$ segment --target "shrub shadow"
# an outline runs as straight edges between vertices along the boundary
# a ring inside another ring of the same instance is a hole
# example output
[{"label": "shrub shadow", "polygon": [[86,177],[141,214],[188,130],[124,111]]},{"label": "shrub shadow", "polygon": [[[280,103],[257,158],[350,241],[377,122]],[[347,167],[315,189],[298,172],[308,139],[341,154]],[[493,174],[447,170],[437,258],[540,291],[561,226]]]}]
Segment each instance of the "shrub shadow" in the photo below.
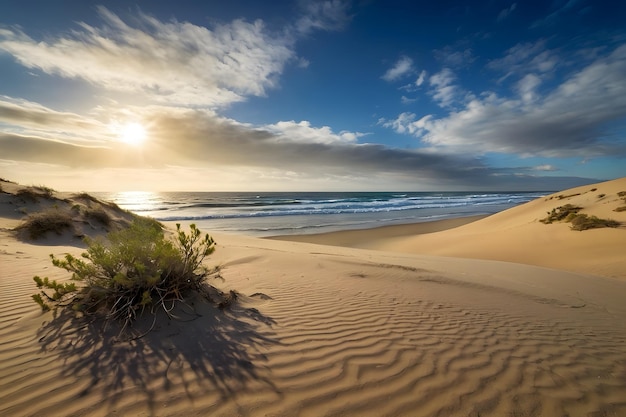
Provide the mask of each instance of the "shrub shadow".
[{"label": "shrub shadow", "polygon": [[[62,376],[83,381],[88,380],[88,386],[79,393],[82,398],[97,390],[99,397],[104,397],[109,409],[113,409],[130,389],[136,390],[154,415],[156,403],[166,400],[162,393],[175,389],[179,395],[181,386],[189,400],[210,393],[222,402],[235,392],[246,391],[251,383],[276,390],[267,376],[266,359],[262,352],[269,347],[278,344],[271,328],[275,321],[253,308],[247,308],[236,303],[223,310],[203,299],[197,299],[192,307],[176,307],[177,319],[171,319],[161,312],[155,316],[146,313],[119,337],[120,328],[113,324],[105,328],[101,321],[77,319],[71,311],[60,310],[57,317],[40,328],[38,334],[43,352],[57,354],[63,362]],[[154,324],[154,328],[145,334]]]}]

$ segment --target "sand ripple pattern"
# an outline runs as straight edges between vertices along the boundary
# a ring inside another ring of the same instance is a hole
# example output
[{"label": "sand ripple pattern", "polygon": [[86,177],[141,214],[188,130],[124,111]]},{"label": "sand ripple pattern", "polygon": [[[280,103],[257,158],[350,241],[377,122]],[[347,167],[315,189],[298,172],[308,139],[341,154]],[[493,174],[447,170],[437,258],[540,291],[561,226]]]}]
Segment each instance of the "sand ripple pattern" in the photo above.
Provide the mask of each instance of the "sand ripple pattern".
[{"label": "sand ripple pattern", "polygon": [[[297,270],[284,270],[280,276],[264,271],[263,258],[235,264],[223,271],[227,279],[256,274],[258,295],[250,297],[240,308],[227,312],[207,324],[199,319],[188,334],[166,326],[159,335],[163,339],[100,350],[109,354],[95,357],[89,349],[64,358],[62,347],[44,350],[28,327],[21,326],[18,318],[36,311],[26,296],[32,292],[30,277],[4,277],[0,284],[0,356],[2,360],[0,380],[0,415],[17,415],[296,416],[560,416],[626,416],[626,331],[623,318],[608,316],[600,309],[574,308],[510,294],[494,293],[498,300],[489,306],[473,301],[475,295],[486,290],[440,283],[429,271],[364,263],[351,269],[338,268],[329,256],[311,255],[310,263]],[[175,342],[182,338],[196,338],[190,351]],[[515,303],[526,308],[504,308]],[[100,357],[101,365],[88,365]],[[228,350],[235,343],[241,348]]]},{"label": "sand ripple pattern", "polygon": [[[338,288],[321,288],[313,284],[308,287],[295,286],[291,291],[282,291],[285,303],[273,317],[280,325],[282,347],[273,351],[268,362],[282,394],[259,409],[260,415],[351,416],[626,416],[626,355],[624,349],[624,332],[616,334],[610,329],[581,328],[569,320],[544,320],[539,317],[520,317],[497,311],[467,307],[415,297],[420,291],[405,292],[385,286],[369,291],[350,292],[349,288],[358,288],[358,283],[346,283],[351,278],[344,277]],[[287,300],[306,294],[303,303],[297,305]],[[539,305],[539,309],[548,310],[561,308]],[[421,289],[426,293],[430,284],[424,284]],[[409,276],[410,271],[399,274]]]}]

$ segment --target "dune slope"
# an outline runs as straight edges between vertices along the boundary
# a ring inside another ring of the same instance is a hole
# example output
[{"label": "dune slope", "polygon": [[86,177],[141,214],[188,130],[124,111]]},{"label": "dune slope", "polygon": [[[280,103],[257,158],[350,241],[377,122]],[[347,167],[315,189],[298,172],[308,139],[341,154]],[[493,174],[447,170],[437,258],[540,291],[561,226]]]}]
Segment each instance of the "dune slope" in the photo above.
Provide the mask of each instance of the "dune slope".
[{"label": "dune slope", "polygon": [[[458,225],[463,220],[443,221],[443,226],[433,233],[429,224],[418,224],[402,226],[393,226],[393,233],[382,230],[363,230],[294,237],[283,236],[278,239],[399,252],[495,260],[528,264],[622,279],[626,279],[626,258],[624,250],[626,246],[626,178],[576,188],[552,194],[470,223]],[[582,208],[580,213],[621,222],[621,227],[575,231],[571,230],[571,223],[561,222],[546,224],[541,222],[552,210],[568,204]]]}]

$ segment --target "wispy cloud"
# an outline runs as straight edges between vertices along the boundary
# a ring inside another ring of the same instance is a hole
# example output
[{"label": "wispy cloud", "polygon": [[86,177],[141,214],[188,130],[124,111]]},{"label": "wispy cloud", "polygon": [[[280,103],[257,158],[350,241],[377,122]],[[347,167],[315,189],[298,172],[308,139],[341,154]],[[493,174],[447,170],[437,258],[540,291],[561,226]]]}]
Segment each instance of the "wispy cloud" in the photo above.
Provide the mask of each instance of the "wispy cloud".
[{"label": "wispy cloud", "polygon": [[185,22],[172,21],[164,22],[143,13],[134,18],[134,27],[104,7],[99,7],[98,12],[103,23],[99,28],[81,22],[79,28],[64,36],[37,41],[18,29],[4,29],[0,31],[0,49],[11,54],[25,67],[68,78],[82,79],[92,84],[109,90],[139,93],[159,102],[185,105],[222,106],[242,100],[247,96],[261,96],[277,85],[277,78],[288,61],[295,57],[289,39],[268,33],[262,21],[249,22],[242,20],[217,25],[211,29]]},{"label": "wispy cloud", "polygon": [[561,18],[568,13],[576,9],[584,3],[584,0],[567,0],[565,1],[558,1],[552,2],[553,10],[550,14],[542,18],[535,21],[531,26],[531,28],[536,28],[542,26],[548,26],[556,23],[557,20]]},{"label": "wispy cloud", "polygon": [[448,68],[444,68],[439,72],[432,75],[429,79],[429,83],[432,88],[431,92],[430,92],[434,100],[442,107],[450,107],[456,100],[458,92],[458,87],[454,84],[456,77],[452,71]]},{"label": "wispy cloud", "polygon": [[112,136],[107,133],[105,123],[95,118],[74,113],[56,111],[39,104],[21,99],[16,99],[5,96],[0,96],[0,125],[3,131],[24,135],[30,135],[44,139],[74,142],[90,146],[101,145],[111,140]]},{"label": "wispy cloud", "polygon": [[492,60],[487,64],[487,68],[497,71],[503,72],[504,76],[500,79],[501,81],[515,75],[522,76],[530,72],[543,73],[548,73],[556,68],[559,61],[558,55],[553,51],[546,49],[546,40],[542,40],[532,43],[520,43],[507,50],[505,56],[501,58]]},{"label": "wispy cloud", "polygon": [[423,84],[426,79],[427,73],[425,70],[422,70],[419,75],[415,82],[415,84],[418,88],[419,87]]},{"label": "wispy cloud", "polygon": [[499,13],[497,17],[497,21],[500,22],[504,20],[508,17],[514,12],[517,7],[517,3],[513,3],[508,7],[504,9]]},{"label": "wispy cloud", "polygon": [[534,74],[528,74],[517,83],[517,88],[519,95],[524,102],[527,103],[533,102],[538,96],[537,92],[537,88],[542,82],[541,78]]},{"label": "wispy cloud", "polygon": [[296,31],[301,34],[307,35],[314,30],[318,30],[331,31],[343,29],[351,19],[350,11],[350,2],[343,0],[330,0],[326,1],[301,1],[300,4],[302,8],[302,16],[297,21],[295,25]]},{"label": "wispy cloud", "polygon": [[388,82],[392,82],[400,79],[414,72],[415,70],[413,66],[413,60],[406,56],[401,56],[395,64],[384,73],[381,78]]}]

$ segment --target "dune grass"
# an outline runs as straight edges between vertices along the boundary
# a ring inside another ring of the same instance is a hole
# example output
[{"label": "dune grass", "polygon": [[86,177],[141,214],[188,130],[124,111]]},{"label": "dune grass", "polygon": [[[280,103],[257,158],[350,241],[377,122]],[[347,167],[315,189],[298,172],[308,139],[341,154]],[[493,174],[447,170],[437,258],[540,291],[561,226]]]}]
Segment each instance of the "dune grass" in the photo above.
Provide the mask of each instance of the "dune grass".
[{"label": "dune grass", "polygon": [[572,225],[571,230],[582,231],[590,229],[603,228],[615,228],[620,226],[620,222],[610,219],[601,219],[595,216],[589,216],[585,214],[576,214],[570,221]]},{"label": "dune grass", "polygon": [[105,226],[109,226],[112,221],[111,217],[104,209],[100,208],[88,208],[84,210],[84,215],[86,219],[94,220]]},{"label": "dune grass", "polygon": [[73,231],[74,229],[72,217],[68,211],[56,208],[50,208],[35,213],[29,214],[24,220],[15,230],[22,233],[26,233],[29,238],[36,239],[42,238],[51,232],[60,235],[68,230]]},{"label": "dune grass", "polygon": [[571,228],[572,230],[581,231],[590,229],[610,227],[611,228],[619,227],[621,223],[611,219],[601,219],[595,216],[589,216],[580,212],[583,208],[569,204],[566,205],[557,207],[551,210],[546,218],[540,220],[541,223],[548,224],[564,221],[572,224]]},{"label": "dune grass", "polygon": [[581,207],[575,206],[571,204],[565,204],[567,205],[557,207],[548,212],[548,216],[540,221],[545,224],[550,224],[554,222],[566,220],[570,216],[577,214],[583,208]]}]

